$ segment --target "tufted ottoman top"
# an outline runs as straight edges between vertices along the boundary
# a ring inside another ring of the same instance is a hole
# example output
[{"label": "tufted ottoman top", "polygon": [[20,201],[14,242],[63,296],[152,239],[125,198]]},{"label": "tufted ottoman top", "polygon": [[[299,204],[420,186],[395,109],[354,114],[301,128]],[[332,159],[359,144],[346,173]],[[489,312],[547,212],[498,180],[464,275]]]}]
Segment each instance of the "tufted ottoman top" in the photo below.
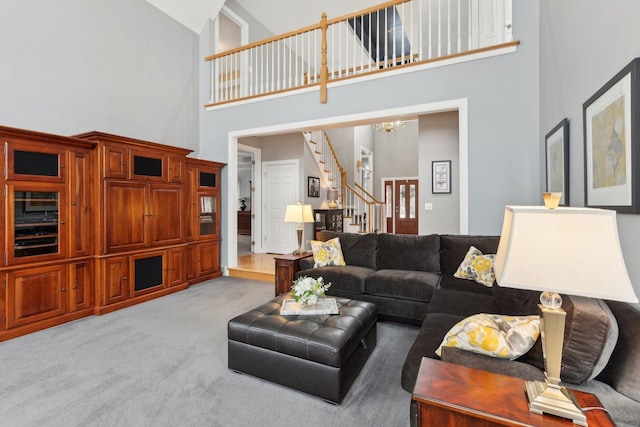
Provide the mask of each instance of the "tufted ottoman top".
[{"label": "tufted ottoman top", "polygon": [[284,299],[292,298],[291,294],[283,294],[275,299],[230,320],[228,324],[228,339],[331,366],[341,367],[377,320],[377,306],[372,303],[341,298],[336,298],[340,313],[336,315],[280,315],[280,309]]}]

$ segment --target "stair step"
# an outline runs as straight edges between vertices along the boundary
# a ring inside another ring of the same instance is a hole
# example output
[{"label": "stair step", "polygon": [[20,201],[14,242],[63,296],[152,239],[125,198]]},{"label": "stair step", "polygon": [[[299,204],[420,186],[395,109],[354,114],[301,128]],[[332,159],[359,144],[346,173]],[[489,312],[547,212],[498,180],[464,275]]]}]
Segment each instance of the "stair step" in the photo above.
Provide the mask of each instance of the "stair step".
[{"label": "stair step", "polygon": [[321,152],[316,150],[317,151],[313,151],[317,154],[323,154]]},{"label": "stair step", "polygon": [[327,163],[325,161],[321,160],[320,159],[319,163],[323,164]]},{"label": "stair step", "polygon": [[308,141],[313,144],[317,144],[317,142],[312,140]]}]

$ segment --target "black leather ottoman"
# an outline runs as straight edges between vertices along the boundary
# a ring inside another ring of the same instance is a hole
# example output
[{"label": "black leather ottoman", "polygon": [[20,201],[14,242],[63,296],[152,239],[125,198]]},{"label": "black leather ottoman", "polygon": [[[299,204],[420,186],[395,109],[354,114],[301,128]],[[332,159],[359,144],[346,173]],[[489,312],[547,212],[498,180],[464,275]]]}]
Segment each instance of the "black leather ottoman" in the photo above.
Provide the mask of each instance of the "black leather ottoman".
[{"label": "black leather ottoman", "polygon": [[336,315],[305,315],[283,316],[279,314],[282,302],[285,298],[291,298],[290,294],[283,295],[229,321],[228,326],[228,367],[233,370],[269,380],[318,397],[334,403],[340,403],[376,345],[376,324],[378,312],[376,304],[336,297],[340,313]]}]

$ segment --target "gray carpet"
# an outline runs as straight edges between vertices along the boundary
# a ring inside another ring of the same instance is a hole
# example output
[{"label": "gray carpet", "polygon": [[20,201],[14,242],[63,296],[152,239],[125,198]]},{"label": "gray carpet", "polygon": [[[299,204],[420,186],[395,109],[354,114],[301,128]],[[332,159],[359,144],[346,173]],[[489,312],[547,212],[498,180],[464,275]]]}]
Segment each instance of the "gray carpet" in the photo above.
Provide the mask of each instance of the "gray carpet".
[{"label": "gray carpet", "polygon": [[401,367],[406,354],[418,331],[415,327],[380,321],[378,328],[378,345],[341,405],[332,405],[314,397],[246,375],[237,374],[227,369],[226,327],[229,319],[273,298],[273,284],[226,277],[193,286],[187,290],[105,315],[91,317],[8,341],[0,344],[0,424],[4,427],[29,426],[246,426],[258,424],[268,426],[404,426],[408,426],[410,394],[400,388]]}]

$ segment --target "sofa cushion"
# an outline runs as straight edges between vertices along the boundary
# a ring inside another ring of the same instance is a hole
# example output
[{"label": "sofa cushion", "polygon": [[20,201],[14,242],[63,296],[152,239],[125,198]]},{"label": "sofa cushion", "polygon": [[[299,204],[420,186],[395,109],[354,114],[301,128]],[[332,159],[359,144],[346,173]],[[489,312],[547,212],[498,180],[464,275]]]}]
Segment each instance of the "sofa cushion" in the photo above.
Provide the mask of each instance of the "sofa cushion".
[{"label": "sofa cushion", "polygon": [[500,313],[511,315],[526,315],[539,314],[539,310],[538,306],[540,303],[539,297],[540,299],[541,292],[537,291],[523,290],[499,286],[498,284],[494,284],[491,290]]},{"label": "sofa cushion", "polygon": [[[575,384],[580,384],[597,376],[608,363],[618,338],[618,325],[608,306],[602,300],[591,298],[571,296],[563,296],[562,308],[566,311],[565,328],[562,361],[561,381]],[[544,363],[541,340],[538,340],[532,349],[518,360],[531,364],[544,370]]]},{"label": "sofa cushion", "polygon": [[310,243],[312,249],[314,261],[314,267],[335,266],[344,266],[345,263],[339,238],[335,238],[324,241],[311,240]]},{"label": "sofa cushion", "polygon": [[417,337],[406,356],[402,371],[401,382],[402,388],[411,393],[415,385],[421,361],[423,357],[427,357],[437,359],[435,351],[439,346],[447,331],[464,317],[443,313],[433,313],[426,316]]},{"label": "sofa cushion", "polygon": [[446,289],[440,288],[435,293],[431,299],[428,309],[428,313],[446,313],[455,315],[465,317],[478,313],[500,313],[495,303],[495,299],[492,296],[452,289]]},{"label": "sofa cushion", "polygon": [[625,303],[608,301],[607,304],[615,316],[618,324],[622,326],[619,331],[619,337],[615,348],[606,367],[600,376],[606,382],[619,392],[636,401],[640,402],[640,357],[637,357],[640,353],[640,310],[629,304]]},{"label": "sofa cushion", "polygon": [[337,290],[349,294],[360,294],[364,292],[364,285],[365,279],[376,271],[368,268],[350,265],[338,267],[331,266],[314,268],[300,271],[295,274],[295,278],[303,276],[307,276],[316,278],[323,277],[325,283],[332,283],[327,295],[332,295],[331,291]]},{"label": "sofa cushion", "polygon": [[442,347],[455,347],[477,353],[499,358],[513,360],[527,352],[534,344],[540,334],[540,319],[539,315],[523,316],[509,316],[497,314],[478,313],[465,318],[452,327],[445,336],[440,346],[436,351],[436,355],[441,356]]},{"label": "sofa cushion", "polygon": [[439,281],[440,275],[435,273],[420,271],[392,270],[379,270],[367,277],[365,284],[365,293],[372,295],[383,296],[418,301],[429,302]]},{"label": "sofa cushion", "polygon": [[464,350],[454,347],[443,347],[441,359],[447,362],[496,373],[533,381],[545,381],[545,376],[543,371],[531,365],[514,360],[500,359]]},{"label": "sofa cushion", "polygon": [[438,235],[419,236],[413,235],[406,235],[388,234],[384,233],[378,235],[377,269],[382,270],[399,270],[424,271],[438,273],[440,272],[440,239]]},{"label": "sofa cushion", "polygon": [[488,287],[471,280],[462,279],[454,277],[453,274],[449,274],[443,273],[439,284],[439,288],[446,289],[457,290],[471,293],[487,295],[492,296],[492,287]]},{"label": "sofa cushion", "polygon": [[346,233],[327,231],[321,231],[318,235],[319,240],[325,241],[334,238],[339,237],[345,263],[348,265],[353,265],[372,269],[376,269],[377,238],[377,234],[373,233],[369,234]]},{"label": "sofa cushion", "polygon": [[454,277],[468,280],[472,280],[485,286],[490,287],[495,283],[495,275],[493,266],[495,257],[495,254],[484,254],[479,250],[471,245],[464,259],[454,274]]},{"label": "sofa cushion", "polygon": [[470,247],[473,246],[480,250],[483,254],[495,254],[499,243],[499,236],[480,236],[458,235],[440,235],[440,245],[441,253],[440,266],[443,274],[451,274],[455,273]]}]

